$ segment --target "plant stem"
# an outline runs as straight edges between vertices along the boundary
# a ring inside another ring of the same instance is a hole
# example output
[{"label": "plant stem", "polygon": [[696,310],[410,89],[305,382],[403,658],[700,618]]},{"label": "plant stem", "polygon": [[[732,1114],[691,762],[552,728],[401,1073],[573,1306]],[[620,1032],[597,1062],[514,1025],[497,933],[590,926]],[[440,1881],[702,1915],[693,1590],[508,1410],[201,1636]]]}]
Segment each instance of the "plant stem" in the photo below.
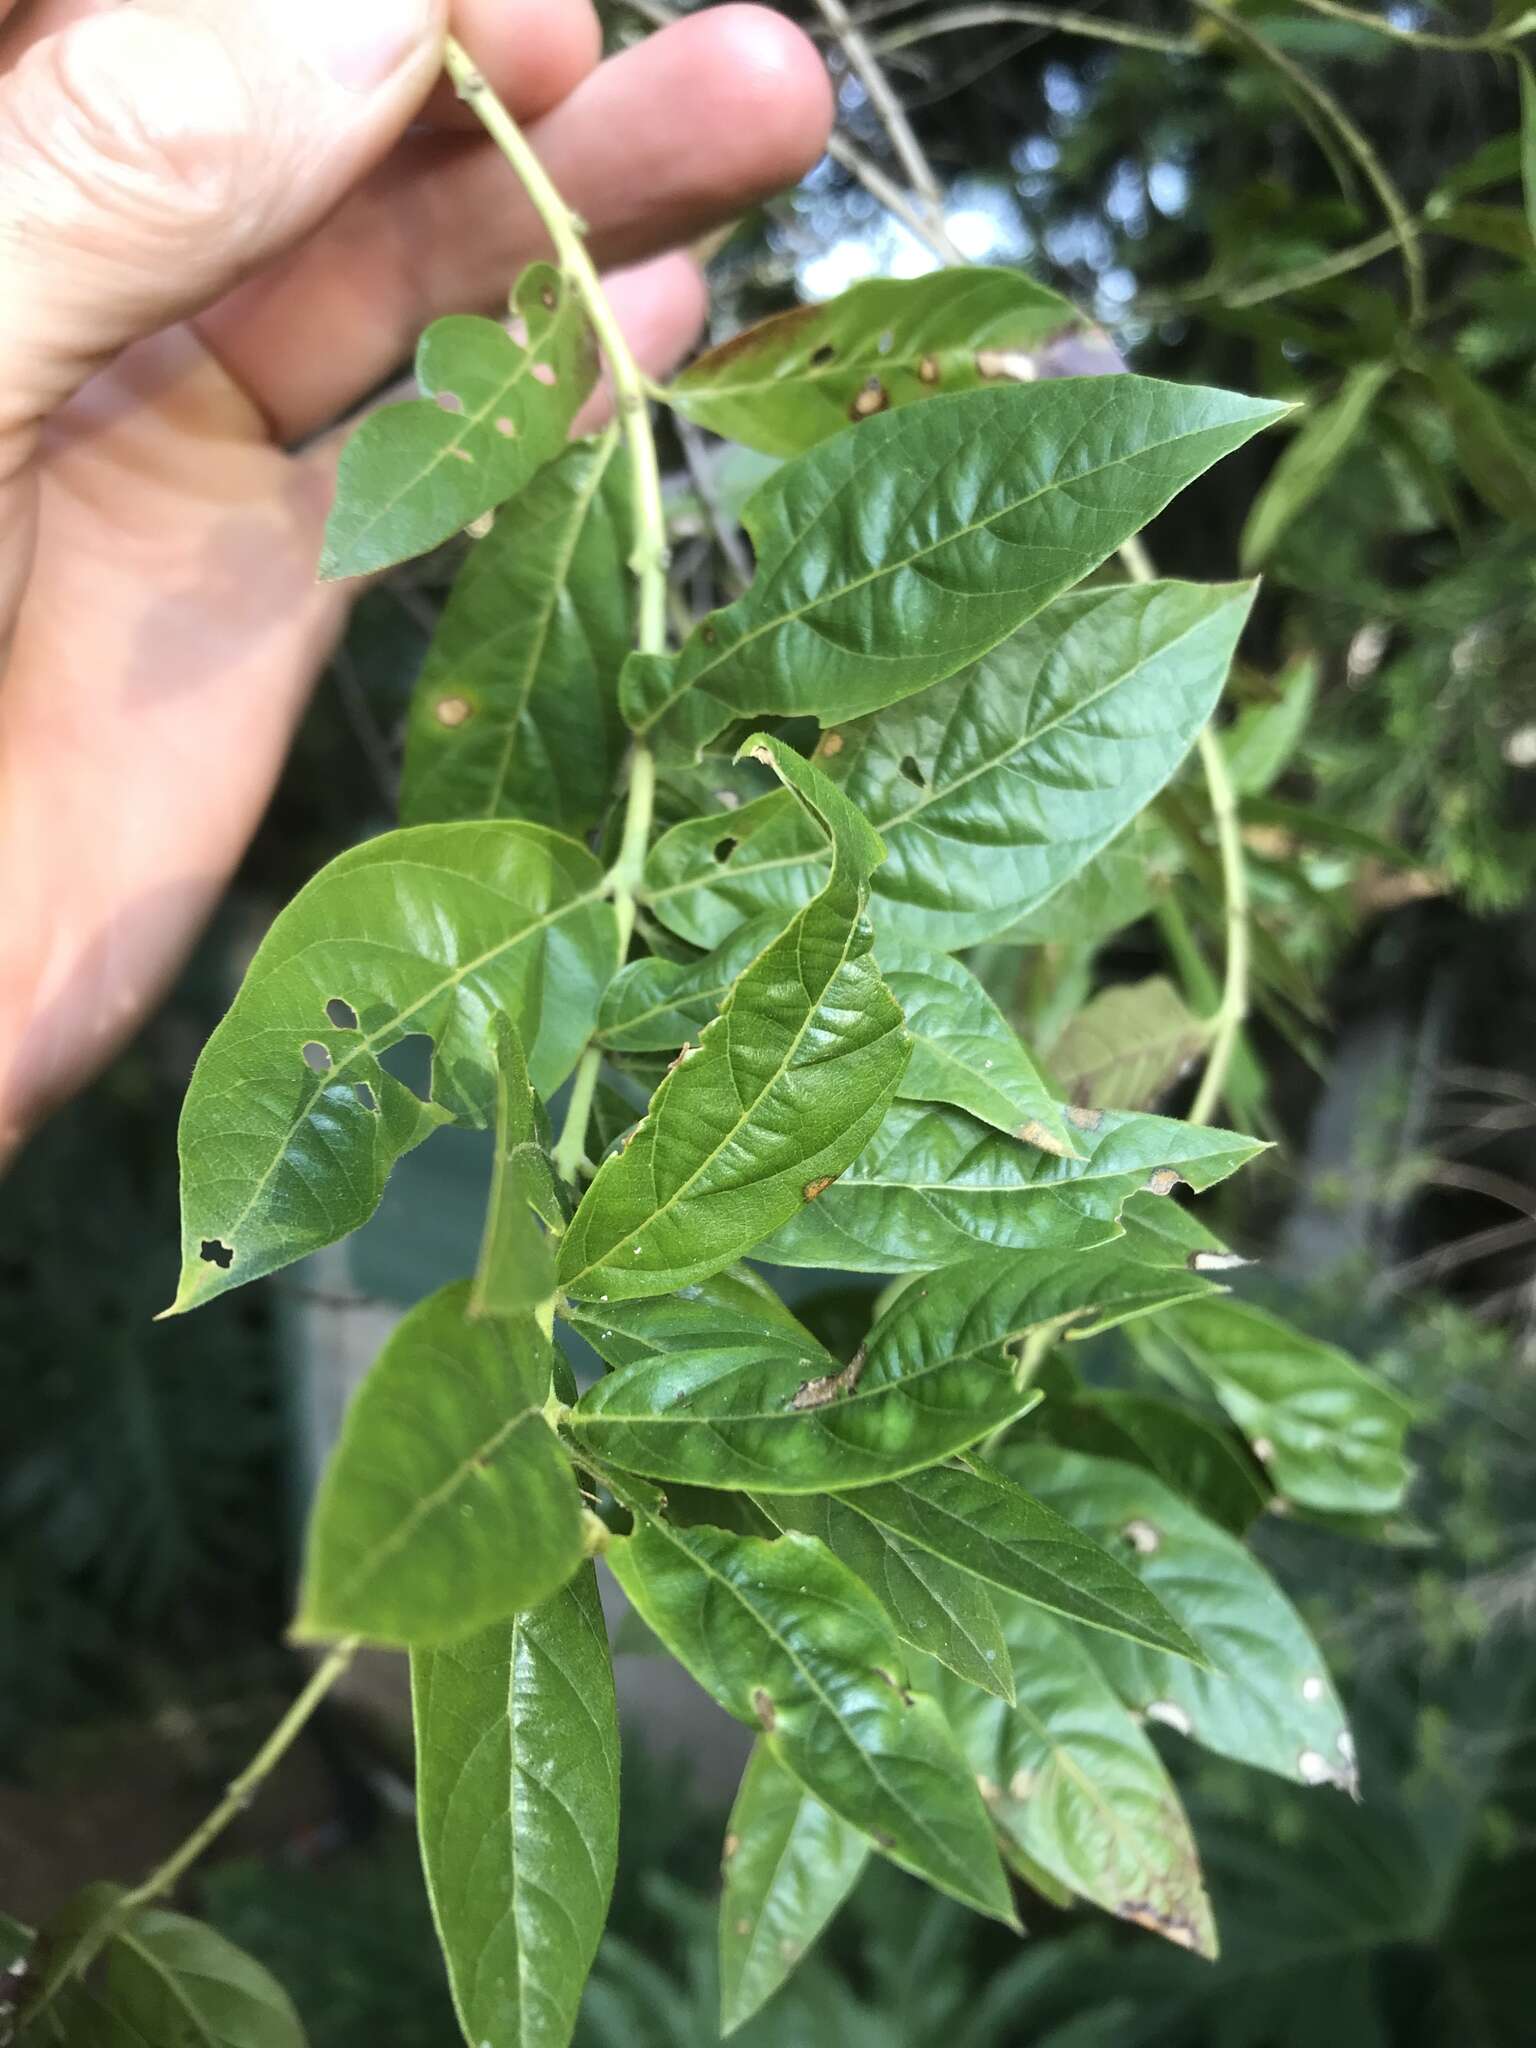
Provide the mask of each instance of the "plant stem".
[{"label": "plant stem", "polygon": [[842,0],[816,0],[822,14],[842,50],[847,63],[865,89],[924,212],[939,234],[943,235],[943,197],[931,167],[898,98],[861,29],[852,21]]},{"label": "plant stem", "polygon": [[552,1157],[555,1172],[569,1184],[574,1185],[581,1167],[586,1158],[586,1134],[601,1064],[601,1050],[595,1045],[589,1045],[583,1053],[577,1067],[565,1118]]},{"label": "plant stem", "polygon": [[1198,745],[1216,827],[1224,890],[1226,956],[1222,1000],[1213,1020],[1210,1050],[1201,1083],[1187,1120],[1194,1124],[1208,1123],[1219,1103],[1239,1035],[1248,1015],[1249,947],[1249,891],[1236,794],[1219,737],[1208,723],[1200,733]]}]

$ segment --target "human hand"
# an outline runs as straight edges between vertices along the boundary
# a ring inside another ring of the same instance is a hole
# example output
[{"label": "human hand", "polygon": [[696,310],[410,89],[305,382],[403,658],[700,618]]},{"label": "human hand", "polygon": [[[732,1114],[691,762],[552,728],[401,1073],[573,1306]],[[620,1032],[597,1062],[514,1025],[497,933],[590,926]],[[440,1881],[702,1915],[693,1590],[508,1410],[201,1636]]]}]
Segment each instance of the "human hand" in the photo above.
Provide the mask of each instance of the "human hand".
[{"label": "human hand", "polygon": [[[543,236],[504,164],[437,80],[444,0],[0,0],[0,1156],[129,1036],[165,988],[225,885],[265,806],[311,683],[344,621],[349,592],[314,581],[339,439],[332,426],[406,360],[418,329],[446,311],[493,309]],[[644,367],[662,375],[691,345],[704,315],[703,283],[687,257],[660,254],[800,175],[823,148],[832,108],[813,48],[780,16],[735,5],[684,21],[603,64],[590,0],[453,0],[454,27],[522,120],[607,266],[613,298]]]}]

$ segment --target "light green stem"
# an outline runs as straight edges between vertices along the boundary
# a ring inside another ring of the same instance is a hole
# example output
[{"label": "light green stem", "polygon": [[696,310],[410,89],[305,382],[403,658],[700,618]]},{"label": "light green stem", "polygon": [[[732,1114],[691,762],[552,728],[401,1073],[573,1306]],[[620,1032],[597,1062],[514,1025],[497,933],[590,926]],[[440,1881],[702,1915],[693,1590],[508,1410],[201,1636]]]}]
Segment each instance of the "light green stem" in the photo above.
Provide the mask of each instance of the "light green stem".
[{"label": "light green stem", "polygon": [[583,1053],[575,1074],[565,1118],[552,1157],[555,1170],[568,1184],[574,1185],[581,1167],[586,1159],[586,1133],[601,1066],[601,1050],[595,1045],[589,1045]]}]

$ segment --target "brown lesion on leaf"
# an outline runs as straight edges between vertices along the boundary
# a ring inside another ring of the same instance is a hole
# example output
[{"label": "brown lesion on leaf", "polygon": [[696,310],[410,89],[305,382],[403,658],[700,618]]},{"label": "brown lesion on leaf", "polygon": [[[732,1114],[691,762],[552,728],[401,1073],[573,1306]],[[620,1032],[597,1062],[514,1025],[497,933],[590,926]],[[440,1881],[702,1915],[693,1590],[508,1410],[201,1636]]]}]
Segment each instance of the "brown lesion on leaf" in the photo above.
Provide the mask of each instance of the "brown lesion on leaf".
[{"label": "brown lesion on leaf", "polygon": [[765,1689],[758,1687],[752,1692],[752,1705],[754,1713],[765,1732],[773,1733],[777,1726],[777,1713],[773,1701]]},{"label": "brown lesion on leaf", "polygon": [[849,405],[849,416],[855,423],[887,410],[891,403],[890,394],[879,377],[871,375]]},{"label": "brown lesion on leaf", "polygon": [[705,620],[698,629],[701,642],[706,646],[712,647],[716,645],[718,640],[718,632],[716,628],[709,620]]},{"label": "brown lesion on leaf", "polygon": [[1173,1167],[1162,1167],[1155,1170],[1149,1177],[1145,1185],[1147,1192],[1159,1196],[1169,1195],[1183,1181],[1183,1177]]},{"label": "brown lesion on leaf", "polygon": [[895,1850],[896,1845],[895,1838],[889,1832],[879,1828],[872,1827],[866,1830],[870,1837],[878,1846],[887,1851]]},{"label": "brown lesion on leaf", "polygon": [[[712,375],[725,367],[750,358],[765,349],[774,349],[787,337],[824,318],[825,309],[817,304],[794,308],[747,327],[709,351],[700,361],[698,367]],[[813,366],[823,351],[817,349],[809,358]]]},{"label": "brown lesion on leaf", "polygon": [[837,1176],[828,1174],[814,1179],[804,1186],[803,1193],[804,1199],[808,1202],[816,1200],[834,1181]]},{"label": "brown lesion on leaf", "polygon": [[722,1858],[723,1863],[728,1864],[739,1851],[741,1844],[741,1839],[738,1833],[728,1832],[724,1838]]},{"label": "brown lesion on leaf", "polygon": [[1068,1122],[1078,1129],[1088,1132],[1097,1132],[1103,1125],[1103,1111],[1080,1104],[1071,1104],[1066,1106],[1064,1113]]},{"label": "brown lesion on leaf", "polygon": [[559,295],[555,285],[546,282],[541,288],[539,294],[540,303],[546,311],[554,312],[559,302]]},{"label": "brown lesion on leaf", "polygon": [[843,1394],[853,1391],[864,1368],[866,1357],[865,1347],[860,1346],[847,1366],[837,1372],[802,1382],[794,1397],[792,1407],[797,1410],[808,1410],[827,1405]]},{"label": "brown lesion on leaf", "polygon": [[1021,382],[1034,382],[1040,372],[1033,356],[1021,350],[992,349],[978,351],[975,360],[978,375],[987,380],[1005,380]]},{"label": "brown lesion on leaf", "polygon": [[843,734],[834,730],[824,732],[816,752],[825,758],[833,758],[842,751],[845,743]]},{"label": "brown lesion on leaf", "polygon": [[937,357],[930,353],[921,358],[918,368],[918,375],[921,382],[930,387],[938,386],[941,378],[941,368]]},{"label": "brown lesion on leaf", "polygon": [[882,1667],[872,1667],[875,1676],[879,1679],[896,1694],[904,1706],[914,1705],[914,1696],[910,1690]]},{"label": "brown lesion on leaf", "polygon": [[691,1041],[686,1041],[673,1059],[667,1066],[666,1072],[670,1074],[698,1049]]},{"label": "brown lesion on leaf", "polygon": [[1198,1952],[1203,1946],[1201,1933],[1187,1916],[1166,1911],[1148,1899],[1124,1901],[1117,1909],[1119,1917],[1165,1937],[1180,1946]]},{"label": "brown lesion on leaf", "polygon": [[439,699],[434,708],[434,716],[440,725],[449,729],[458,729],[472,717],[474,707],[468,698],[462,695],[453,694]]}]

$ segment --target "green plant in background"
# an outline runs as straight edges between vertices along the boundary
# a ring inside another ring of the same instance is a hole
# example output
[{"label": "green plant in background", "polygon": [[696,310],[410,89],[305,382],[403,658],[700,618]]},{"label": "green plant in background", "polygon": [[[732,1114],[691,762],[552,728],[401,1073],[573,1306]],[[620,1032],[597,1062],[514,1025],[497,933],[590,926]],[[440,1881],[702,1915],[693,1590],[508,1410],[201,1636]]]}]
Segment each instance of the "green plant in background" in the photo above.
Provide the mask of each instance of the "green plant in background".
[{"label": "green plant in background", "polygon": [[[865,287],[732,340],[663,392],[644,391],[565,209],[465,56],[449,65],[539,205],[560,259],[519,281],[512,327],[455,319],[423,340],[420,399],[373,416],[345,459],[326,567],[358,574],[480,528],[416,692],[400,829],[341,856],[280,915],[195,1074],[183,1118],[183,1311],[339,1239],[373,1213],[392,1163],[447,1121],[495,1132],[492,1194],[475,1274],[407,1316],[356,1402],[315,1509],[297,1628],[331,1651],[227,1801],[141,1886],[91,1888],[42,1932],[19,1993],[24,2039],[155,2040],[173,2004],[234,2045],[296,2042],[294,2012],[258,1965],[157,1902],[261,1780],[362,1639],[412,1651],[423,1863],[458,2012],[471,2044],[568,2040],[612,1884],[618,1797],[612,1682],[590,1559],[601,1552],[648,1627],[758,1740],[729,1829],[718,1960],[725,2025],[750,2023],[877,1852],[1008,1927],[1019,1881],[1053,1900],[1080,1898],[1208,1956],[1217,1940],[1194,1833],[1145,1723],[1304,1786],[1354,1785],[1352,1740],[1316,1640],[1241,1539],[1264,1505],[1379,1522],[1402,1497],[1404,1407],[1348,1356],[1220,1293],[1232,1254],[1168,1195],[1215,1186],[1262,1148],[1203,1121],[1217,1099],[1262,1101],[1242,1027],[1248,991],[1297,987],[1251,909],[1238,805],[1266,789],[1308,712],[1307,670],[1218,742],[1208,731],[1252,589],[1148,579],[1134,536],[1172,497],[1284,408],[1140,378],[1036,380],[1036,354],[1078,317],[1026,278],[991,270]],[[744,510],[756,568],[743,594],[667,637],[667,549],[649,400],[782,457]],[[1024,1007],[1052,1026],[1028,1046],[999,1007],[1056,914],[1077,940],[1155,909],[1185,995],[1163,980],[1115,1008],[1066,975]],[[741,1259],[892,1276],[871,1328],[851,1352],[826,1349]],[[1247,552],[1265,556],[1387,386],[1373,370],[1303,430],[1247,527]],[[1134,1393],[1097,1391],[1071,1365],[1070,1342],[1125,1324],[1144,1375]],[[619,430],[565,445],[603,357],[613,378]],[[1207,987],[1183,903],[1197,895],[1226,947],[1224,987]],[[552,1335],[558,1318],[611,1368],[579,1398]],[[1209,1061],[1190,1123],[1146,1107],[1202,1055]],[[433,1043],[426,1095],[394,1071],[392,1049],[419,1035]],[[1412,224],[1382,195],[1417,294]],[[1209,795],[1174,782],[1198,747]],[[558,1138],[544,1103],[570,1081]],[[1441,377],[1441,405],[1478,406]]]}]

